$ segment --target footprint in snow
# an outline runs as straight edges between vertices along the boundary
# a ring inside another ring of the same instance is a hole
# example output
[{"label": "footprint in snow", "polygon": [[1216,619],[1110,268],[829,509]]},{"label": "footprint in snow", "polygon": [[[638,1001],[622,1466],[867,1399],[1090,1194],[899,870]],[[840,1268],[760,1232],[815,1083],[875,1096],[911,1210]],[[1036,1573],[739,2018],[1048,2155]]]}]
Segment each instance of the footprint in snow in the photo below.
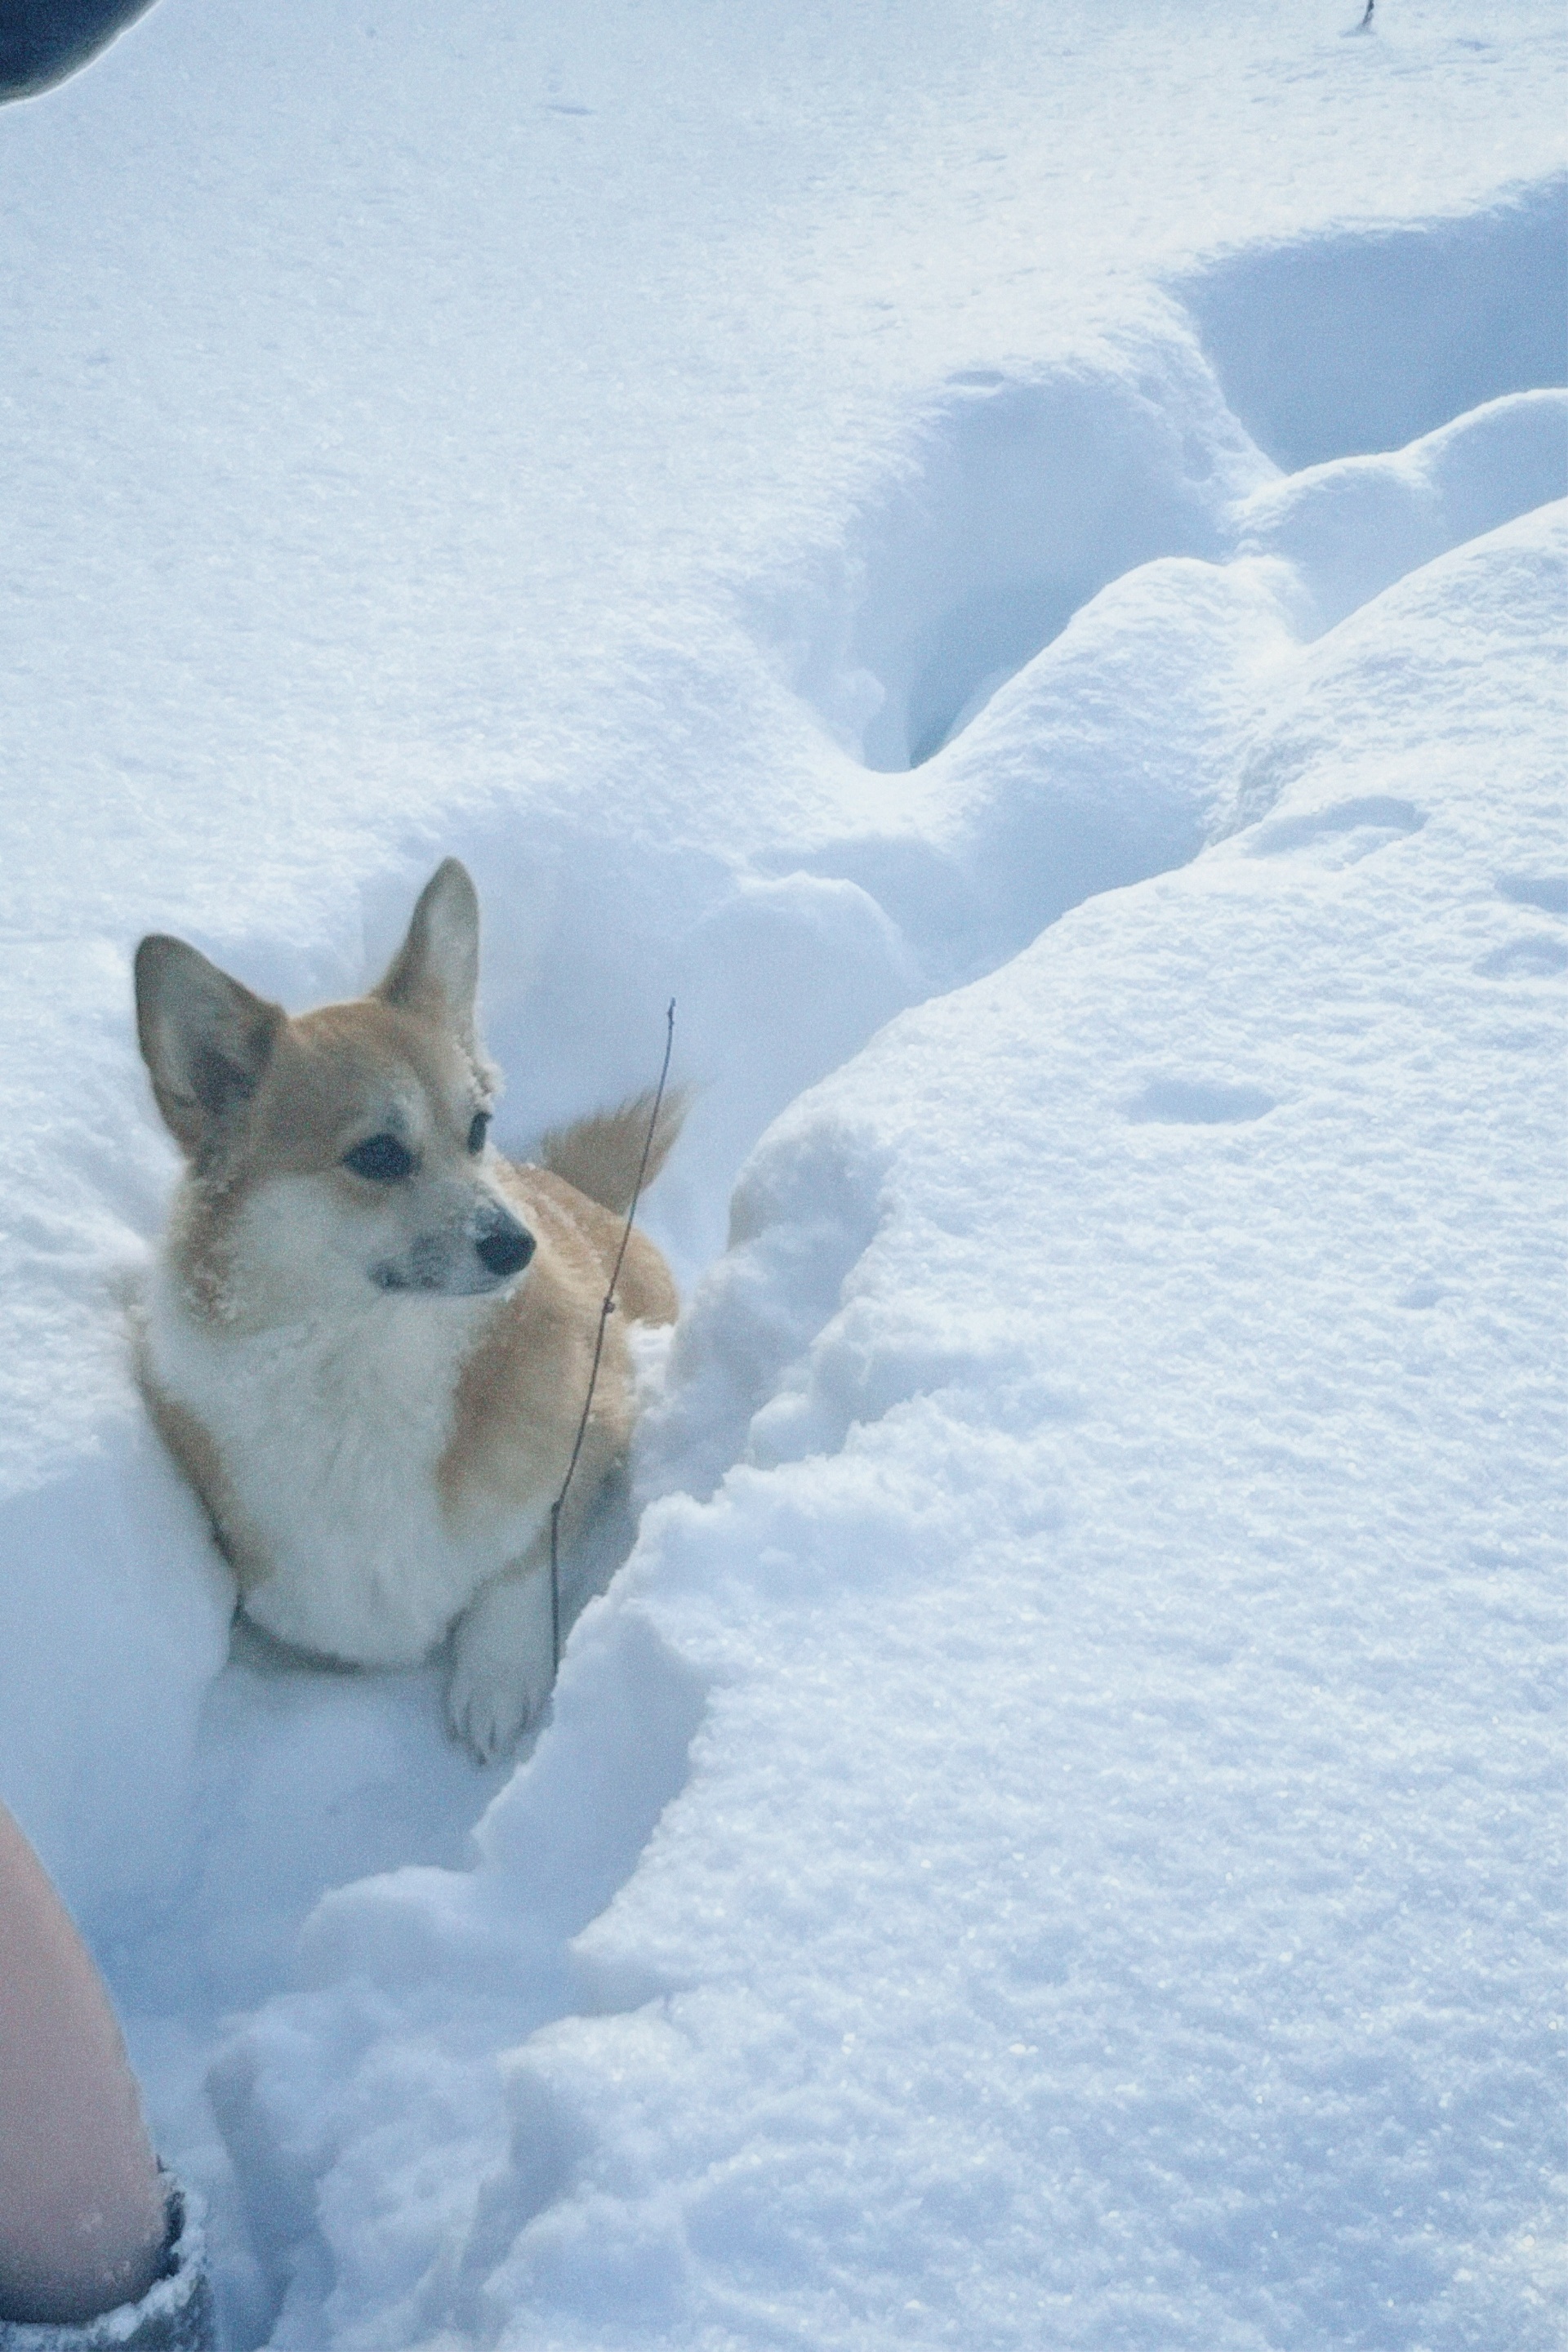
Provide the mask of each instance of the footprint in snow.
[{"label": "footprint in snow", "polygon": [[1535,934],[1512,941],[1480,959],[1474,968],[1479,975],[1489,978],[1550,976],[1568,968],[1568,944],[1548,934]]},{"label": "footprint in snow", "polygon": [[1323,810],[1278,819],[1260,824],[1246,853],[1252,857],[1272,856],[1298,849],[1316,848],[1322,862],[1342,866],[1354,863],[1419,830],[1426,822],[1424,813],[1406,801],[1375,794],[1340,803]]},{"label": "footprint in snow", "polygon": [[[1474,967],[1479,975],[1493,979],[1549,976],[1568,969],[1568,942],[1550,932],[1532,932],[1510,940],[1478,961]],[[1518,874],[1496,877],[1498,893],[1512,904],[1533,908],[1550,915],[1568,915],[1568,877],[1559,875]]]},{"label": "footprint in snow", "polygon": [[1211,1125],[1246,1123],[1260,1118],[1275,1107],[1275,1098],[1258,1087],[1170,1078],[1152,1079],[1124,1108],[1130,1122]]},{"label": "footprint in snow", "polygon": [[1515,875],[1497,877],[1497,887],[1500,895],[1513,903],[1531,906],[1551,914],[1568,915],[1568,877],[1553,875]]}]

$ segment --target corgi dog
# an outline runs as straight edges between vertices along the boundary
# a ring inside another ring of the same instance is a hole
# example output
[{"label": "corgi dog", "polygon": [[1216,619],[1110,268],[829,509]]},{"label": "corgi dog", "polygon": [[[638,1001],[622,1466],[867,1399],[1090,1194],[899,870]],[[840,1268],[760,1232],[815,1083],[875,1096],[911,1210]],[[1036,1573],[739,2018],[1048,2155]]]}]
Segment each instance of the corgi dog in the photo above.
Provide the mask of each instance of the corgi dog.
[{"label": "corgi dog", "polygon": [[[144,938],[135,961],[138,1034],[158,1107],[187,1162],[137,1319],[137,1375],[155,1423],[205,1507],[247,1616],[287,1644],[337,1663],[389,1668],[422,1661],[451,1633],[447,1711],[453,1731],[483,1760],[510,1747],[547,1697],[554,1671],[548,1529],[587,1397],[600,1313],[645,1150],[649,1181],[675,1143],[685,1105],[668,1097],[650,1134],[649,1097],[546,1138],[540,1166],[509,1164],[488,1141],[498,1078],[475,1032],[479,908],[468,873],[448,858],[426,885],[390,969],[367,996],[289,1018],[176,938]],[[637,1229],[629,1233],[580,1455],[560,1523],[566,1547],[629,1444],[637,1399],[626,1324],[672,1322],[679,1302],[663,1256]]]}]

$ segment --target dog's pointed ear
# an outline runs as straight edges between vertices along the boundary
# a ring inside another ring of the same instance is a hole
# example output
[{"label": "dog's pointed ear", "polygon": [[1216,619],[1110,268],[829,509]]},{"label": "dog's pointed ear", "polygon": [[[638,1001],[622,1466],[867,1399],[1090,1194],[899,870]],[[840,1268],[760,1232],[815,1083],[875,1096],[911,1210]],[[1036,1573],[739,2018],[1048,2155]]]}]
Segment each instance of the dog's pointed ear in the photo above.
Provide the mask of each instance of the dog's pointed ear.
[{"label": "dog's pointed ear", "polygon": [[197,1163],[210,1157],[213,1145],[248,1105],[259,1084],[286,1017],[280,1007],[255,995],[184,942],[163,934],[143,938],[134,958],[138,1035],[160,1110],[187,1157]]},{"label": "dog's pointed ear", "polygon": [[476,888],[464,865],[449,856],[437,870],[417,900],[405,940],[373,993],[381,1001],[447,1026],[471,1051],[475,1045],[475,1003],[479,974],[479,912]]}]

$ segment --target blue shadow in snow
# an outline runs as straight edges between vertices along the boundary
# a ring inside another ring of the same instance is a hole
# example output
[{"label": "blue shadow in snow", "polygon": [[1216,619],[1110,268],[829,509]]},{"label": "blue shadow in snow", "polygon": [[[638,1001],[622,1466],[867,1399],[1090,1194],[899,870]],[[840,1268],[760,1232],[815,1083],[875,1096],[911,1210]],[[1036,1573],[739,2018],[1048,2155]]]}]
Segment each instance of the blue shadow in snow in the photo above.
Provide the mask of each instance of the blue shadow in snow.
[{"label": "blue shadow in snow", "polygon": [[1237,254],[1176,288],[1194,319],[1230,406],[1260,447],[1288,472],[1347,456],[1394,450],[1484,402],[1516,392],[1562,385],[1568,375],[1568,180],[1558,176],[1513,203],[1468,215],[1362,233],[1331,235]]}]

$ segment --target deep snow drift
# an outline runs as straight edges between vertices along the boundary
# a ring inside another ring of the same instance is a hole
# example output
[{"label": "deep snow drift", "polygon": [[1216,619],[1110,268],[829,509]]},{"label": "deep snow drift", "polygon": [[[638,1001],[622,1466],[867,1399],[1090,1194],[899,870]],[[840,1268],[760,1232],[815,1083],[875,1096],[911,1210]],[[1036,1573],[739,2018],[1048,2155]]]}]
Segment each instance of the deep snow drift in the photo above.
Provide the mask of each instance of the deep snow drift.
[{"label": "deep snow drift", "polygon": [[[1561,1271],[1568,854],[1561,811],[1564,446],[1560,37],[1543,11],[1384,10],[1373,39],[1321,10],[1105,9],[863,12],[611,9],[580,30],[500,7],[200,9],[167,0],[77,84],[5,116],[12,714],[5,753],[0,1784],[79,1908],[119,1997],[164,2152],[206,2196],[235,2345],[1521,2347],[1562,2336]],[[308,1675],[227,1630],[228,1582],[129,1396],[117,1303],[156,1228],[168,1167],[130,1040],[128,949],[168,926],[295,1003],[363,982],[445,850],[471,862],[488,908],[485,1001],[512,1141],[650,1076],[671,992],[697,1112],[647,1214],[691,1293],[638,1452],[636,1549],[574,1631],[552,1719],[520,1769],[480,1775],[442,1739],[435,1677]]]}]

